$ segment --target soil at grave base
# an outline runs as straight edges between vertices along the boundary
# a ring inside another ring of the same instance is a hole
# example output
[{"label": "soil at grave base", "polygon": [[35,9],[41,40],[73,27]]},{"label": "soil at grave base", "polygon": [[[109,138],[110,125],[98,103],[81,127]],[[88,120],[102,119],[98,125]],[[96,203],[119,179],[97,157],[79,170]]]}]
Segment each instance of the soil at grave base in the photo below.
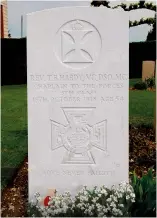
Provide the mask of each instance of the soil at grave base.
[{"label": "soil at grave base", "polygon": [[146,128],[140,128],[130,127],[129,132],[129,171],[132,172],[133,172],[134,169],[136,173],[140,178],[143,175],[141,174],[146,174],[149,168],[153,167],[154,172],[154,176],[156,176],[156,150],[155,133],[154,129]]},{"label": "soil at grave base", "polygon": [[28,191],[28,158],[26,157],[24,161],[19,169],[19,170],[15,176],[12,183],[10,184],[3,190],[1,200],[1,216],[4,217],[26,217],[27,208],[26,203],[27,205]]},{"label": "soil at grave base", "polygon": [[[129,134],[129,147],[130,152],[129,153],[129,165],[130,171],[136,170],[135,171],[136,173],[139,177],[142,176],[142,173],[146,173],[150,167],[154,166],[154,175],[155,177],[156,167],[155,169],[156,163],[156,151],[155,134],[153,129],[143,128],[136,128],[130,127]],[[2,213],[2,217],[27,217],[27,208],[26,203],[27,205],[28,191],[28,159],[26,158],[23,163],[13,181],[12,184],[5,188],[2,194],[2,203],[1,207]]]}]

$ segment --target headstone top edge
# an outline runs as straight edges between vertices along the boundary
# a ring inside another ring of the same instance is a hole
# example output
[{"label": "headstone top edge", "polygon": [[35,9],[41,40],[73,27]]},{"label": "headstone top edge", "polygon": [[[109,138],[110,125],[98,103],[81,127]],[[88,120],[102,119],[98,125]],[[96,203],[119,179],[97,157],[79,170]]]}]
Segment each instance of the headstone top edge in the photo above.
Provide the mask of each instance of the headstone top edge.
[{"label": "headstone top edge", "polygon": [[117,12],[121,12],[125,14],[127,13],[126,11],[122,10],[118,9],[120,8],[115,9],[104,7],[106,6],[101,7],[97,7],[85,6],[73,6],[67,7],[61,6],[63,7],[56,7],[42,10],[31,12],[26,14],[26,16],[32,16],[39,13],[55,11],[61,10],[80,9],[85,9],[96,10],[94,11],[99,10],[103,10],[113,12],[111,11]]},{"label": "headstone top edge", "polygon": [[55,11],[65,9],[81,8],[91,8],[91,6],[74,6],[66,7],[62,6],[60,7],[56,7],[42,10],[32,12],[28,13],[27,12],[27,16],[29,16],[33,15],[37,13],[47,12],[51,11]]}]

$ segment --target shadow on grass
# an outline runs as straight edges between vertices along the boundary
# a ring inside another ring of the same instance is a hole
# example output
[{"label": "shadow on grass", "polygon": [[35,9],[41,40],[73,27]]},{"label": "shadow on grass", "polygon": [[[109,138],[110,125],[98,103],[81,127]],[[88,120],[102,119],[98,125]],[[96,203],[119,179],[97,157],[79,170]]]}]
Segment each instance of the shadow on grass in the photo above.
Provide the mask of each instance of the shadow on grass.
[{"label": "shadow on grass", "polygon": [[17,130],[9,131],[7,132],[11,135],[15,135],[14,136],[16,135],[23,136],[28,136],[28,130],[26,129],[22,130]]},{"label": "shadow on grass", "polygon": [[2,167],[1,170],[1,179],[3,180],[5,178],[9,178],[13,176],[15,172],[20,168],[18,167]]},{"label": "shadow on grass", "polygon": [[[5,186],[11,184],[20,167],[23,162],[23,160],[27,154],[28,143],[27,140],[28,133],[27,129],[22,129],[24,130],[17,130],[7,131],[7,135],[5,132],[5,137],[2,141],[1,148],[1,157],[2,161],[1,174],[1,181],[2,183],[1,185],[2,191]],[[3,136],[3,131],[2,134]]]},{"label": "shadow on grass", "polygon": [[3,191],[6,186],[9,187],[11,187],[14,180],[18,172],[19,168],[20,167],[12,167],[14,168],[8,167],[5,167],[1,168],[1,190]]},{"label": "shadow on grass", "polygon": [[14,180],[16,177],[19,171],[23,165],[26,159],[27,159],[27,155],[22,162],[20,162],[22,163],[17,166],[19,167],[2,167],[1,170],[1,190],[3,191],[5,187],[12,187],[13,185]]},{"label": "shadow on grass", "polygon": [[148,124],[142,123],[136,123],[138,124],[133,123],[129,123],[129,128],[135,127],[136,128],[142,128],[149,129],[153,129],[153,124],[151,123],[146,123]]}]

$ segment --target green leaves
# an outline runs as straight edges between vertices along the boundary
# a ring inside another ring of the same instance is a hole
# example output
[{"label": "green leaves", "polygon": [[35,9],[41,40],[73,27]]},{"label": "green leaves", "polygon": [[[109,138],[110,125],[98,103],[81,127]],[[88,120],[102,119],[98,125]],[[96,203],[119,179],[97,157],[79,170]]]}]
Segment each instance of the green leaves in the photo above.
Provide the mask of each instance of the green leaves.
[{"label": "green leaves", "polygon": [[141,81],[141,82],[136,83],[134,86],[135,89],[140,90],[146,90],[147,88],[147,84],[145,82]]},{"label": "green leaves", "polygon": [[109,8],[112,8],[113,9],[118,7],[119,6],[122,7],[125,11],[129,11],[139,9],[147,9],[152,10],[156,12],[156,5],[154,3],[150,2],[146,3],[146,1],[140,1],[137,3],[130,3],[130,5],[128,6],[125,4],[124,3],[118,4],[118,6],[117,6],[111,7],[110,5],[110,1],[92,1],[91,4],[91,6],[99,7],[101,5],[105,6]]},{"label": "green leaves", "polygon": [[133,186],[135,186],[137,181],[137,177],[135,173],[135,170],[133,173]]},{"label": "green leaves", "polygon": [[136,195],[135,202],[132,207],[131,210],[131,215],[137,217],[146,217],[155,216],[156,210],[156,181],[154,177],[153,179],[153,170],[151,167],[146,175],[142,176],[142,178],[138,178],[134,171],[131,181],[132,185],[134,189],[135,195]]},{"label": "green leaves", "polygon": [[139,186],[139,197],[142,202],[143,194],[143,189],[141,183]]},{"label": "green leaves", "polygon": [[149,88],[153,88],[155,85],[155,77],[154,76],[146,79],[145,78],[145,82]]}]

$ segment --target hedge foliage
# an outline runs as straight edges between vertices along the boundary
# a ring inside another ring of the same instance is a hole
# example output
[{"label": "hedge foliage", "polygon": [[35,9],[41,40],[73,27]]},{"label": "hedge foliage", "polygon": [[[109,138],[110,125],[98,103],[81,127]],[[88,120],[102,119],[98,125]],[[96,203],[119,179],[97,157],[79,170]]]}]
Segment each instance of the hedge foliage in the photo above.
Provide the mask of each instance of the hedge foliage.
[{"label": "hedge foliage", "polygon": [[130,79],[135,78],[142,78],[142,61],[149,60],[155,61],[156,59],[156,41],[147,41],[145,42],[134,42],[130,43],[129,50],[129,77]]},{"label": "hedge foliage", "polygon": [[26,84],[27,82],[27,74],[26,47],[26,38],[18,39],[7,39],[3,38],[5,39],[1,39],[1,81],[1,85],[7,85]]}]

